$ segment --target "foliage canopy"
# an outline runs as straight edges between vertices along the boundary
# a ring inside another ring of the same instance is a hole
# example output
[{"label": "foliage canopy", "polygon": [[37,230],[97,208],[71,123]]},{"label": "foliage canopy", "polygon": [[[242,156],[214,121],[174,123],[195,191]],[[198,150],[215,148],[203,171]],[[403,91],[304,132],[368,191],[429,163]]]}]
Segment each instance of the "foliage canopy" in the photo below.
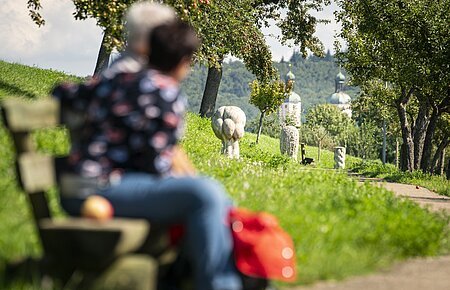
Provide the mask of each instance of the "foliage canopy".
[{"label": "foliage canopy", "polygon": [[[318,38],[314,34],[317,23],[326,22],[311,15],[310,10],[321,10],[323,5],[328,5],[330,0],[298,0],[294,1],[282,0],[241,0],[237,1],[229,0],[212,1],[196,0],[165,0],[164,3],[173,7],[181,18],[193,25],[202,40],[202,45],[197,55],[198,61],[209,66],[220,67],[221,62],[226,55],[230,54],[243,60],[249,70],[256,75],[259,80],[265,82],[269,81],[276,75],[271,60],[272,56],[261,31],[262,26],[267,25],[270,20],[275,21],[280,28],[282,33],[280,40],[284,43],[291,41],[298,46],[304,57],[306,57],[308,49],[318,55],[323,55],[323,46]],[[127,8],[138,0],[109,0],[105,1],[87,0],[70,0],[75,4],[74,18],[81,20],[93,17],[104,31],[106,44],[111,48],[115,47],[120,48],[124,47],[123,16]],[[28,0],[28,7],[32,20],[39,26],[44,25],[45,21],[39,12],[42,8],[40,0]],[[285,16],[281,11],[287,11]]]},{"label": "foliage canopy", "polygon": [[391,103],[397,114],[403,140],[402,155],[402,169],[411,171],[417,169],[428,170],[437,122],[442,115],[450,113],[450,1],[404,0],[395,1],[385,0],[360,0],[348,1],[341,0],[337,1],[341,9],[336,14],[342,25],[341,37],[347,42],[347,50],[339,55],[347,70],[351,73],[354,84],[363,86],[370,82],[388,83],[395,95],[389,94],[378,94],[373,90],[373,97],[380,103]]}]

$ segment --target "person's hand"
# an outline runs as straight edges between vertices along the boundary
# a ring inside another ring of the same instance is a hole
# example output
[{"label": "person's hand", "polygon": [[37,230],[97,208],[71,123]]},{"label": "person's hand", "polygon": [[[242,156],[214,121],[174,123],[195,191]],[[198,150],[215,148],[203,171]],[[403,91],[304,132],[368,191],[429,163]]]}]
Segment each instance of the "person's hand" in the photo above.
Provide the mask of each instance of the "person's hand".
[{"label": "person's hand", "polygon": [[173,150],[172,175],[177,176],[195,176],[197,173],[197,171],[187,155],[183,149],[178,146],[175,146]]}]

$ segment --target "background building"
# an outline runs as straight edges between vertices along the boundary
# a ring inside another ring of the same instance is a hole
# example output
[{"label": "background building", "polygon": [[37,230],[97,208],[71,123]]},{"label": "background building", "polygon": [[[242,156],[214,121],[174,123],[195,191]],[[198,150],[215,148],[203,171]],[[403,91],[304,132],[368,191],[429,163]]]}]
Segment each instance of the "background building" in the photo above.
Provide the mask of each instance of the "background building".
[{"label": "background building", "polygon": [[334,105],[338,107],[340,110],[351,118],[352,114],[351,105],[351,99],[349,95],[344,92],[344,87],[346,78],[345,77],[342,73],[343,72],[339,72],[336,77],[335,80],[335,93],[332,94],[329,99],[329,103]]},{"label": "background building", "polygon": [[301,125],[301,99],[299,95],[294,91],[295,81],[295,75],[290,70],[285,77],[286,86],[292,86],[291,92],[287,96],[284,102],[281,106],[279,113],[280,121],[281,124],[286,123],[286,119],[290,125],[293,125],[297,127]]}]

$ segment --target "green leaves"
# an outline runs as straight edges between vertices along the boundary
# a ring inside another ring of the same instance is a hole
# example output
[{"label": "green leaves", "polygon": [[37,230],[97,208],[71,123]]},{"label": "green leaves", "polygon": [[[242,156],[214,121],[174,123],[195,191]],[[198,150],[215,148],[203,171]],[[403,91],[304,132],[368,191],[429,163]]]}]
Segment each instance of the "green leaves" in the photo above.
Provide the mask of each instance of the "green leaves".
[{"label": "green leaves", "polygon": [[189,10],[184,17],[185,20],[190,22],[197,31],[202,40],[202,45],[200,50],[197,54],[197,61],[210,66],[218,66],[220,61],[227,55],[230,54],[243,60],[247,68],[261,81],[267,81],[271,79],[275,76],[276,72],[272,64],[272,56],[269,48],[265,41],[264,36],[258,27],[254,16],[257,12],[251,5],[252,1],[246,0],[237,1],[225,0],[220,1],[215,1],[204,7],[200,14],[197,10]]},{"label": "green leaves", "polygon": [[39,27],[45,25],[45,21],[39,12],[39,11],[42,7],[40,1],[41,0],[28,0],[27,3],[27,7],[29,11],[29,14],[33,22],[35,22]]},{"label": "green leaves", "polygon": [[352,126],[354,126],[353,122],[348,116],[341,112],[341,110],[335,106],[330,104],[322,104],[314,107],[310,109],[306,115],[306,124],[312,128],[318,127],[322,127],[330,136],[334,137],[337,144],[341,146],[346,145],[347,136]]},{"label": "green leaves", "polygon": [[250,85],[251,89],[251,93],[249,102],[254,105],[259,109],[261,113],[259,122],[257,138],[255,143],[259,143],[259,138],[262,130],[263,120],[264,116],[269,115],[275,111],[280,107],[287,95],[290,90],[290,86],[285,86],[285,84],[279,80],[263,83],[258,82],[260,81],[254,80]]},{"label": "green leaves", "polygon": [[259,14],[258,19],[261,25],[265,24],[267,27],[269,19],[276,21],[277,25],[280,29],[282,34],[279,40],[284,44],[292,44],[298,47],[303,57],[306,57],[309,50],[318,56],[324,56],[324,49],[323,45],[318,38],[314,34],[318,23],[327,23],[327,20],[319,19],[312,15],[310,11],[318,11],[322,10],[324,5],[330,5],[330,0],[254,0],[255,5],[259,10]]},{"label": "green leaves", "polygon": [[337,1],[341,9],[336,15],[343,27],[340,36],[348,42],[348,51],[341,54],[341,59],[346,59],[345,64],[346,69],[352,74],[356,83],[361,84],[367,80],[377,78],[399,85],[405,84],[423,89],[431,84],[435,84],[436,75],[446,78],[448,85],[450,78],[448,72],[443,71],[444,64],[448,65],[449,47],[442,44],[450,42],[450,5],[448,1],[404,0],[394,2],[389,0],[366,0],[344,1]]},{"label": "green leaves", "polygon": [[[317,24],[326,21],[315,18],[309,11],[316,10],[321,10],[323,5],[330,5],[330,0],[241,0],[237,1],[231,0],[210,1],[204,0],[166,0],[162,2],[173,7],[181,18],[191,24],[196,30],[202,40],[202,45],[196,56],[196,61],[209,66],[219,67],[224,57],[230,54],[243,60],[247,67],[256,77],[260,82],[268,82],[277,74],[272,64],[272,55],[263,35],[260,29],[272,20],[276,22],[282,33],[280,40],[285,44],[290,41],[297,46],[305,58],[308,50],[322,57],[324,48],[319,39],[314,35]],[[91,0],[72,0],[75,6],[74,17],[80,20],[88,18],[94,18],[105,33],[106,46],[110,49],[115,48],[122,49],[125,45],[123,18],[126,9],[137,0],[107,0],[103,1]],[[32,20],[40,26],[46,23],[39,13],[41,7],[40,0],[28,0],[28,7]],[[280,13],[286,10],[286,14]]]},{"label": "green leaves", "polygon": [[[404,0],[395,1],[387,0],[355,0],[351,1],[339,0],[340,11],[336,13],[338,19],[342,24],[342,31],[340,35],[347,43],[347,51],[340,53],[339,57],[347,70],[352,76],[354,84],[360,85],[367,94],[376,101],[365,102],[379,108],[378,118],[391,118],[394,113],[398,115],[406,154],[402,154],[402,169],[409,170],[419,169],[428,170],[428,161],[432,146],[431,142],[435,129],[434,122],[444,113],[450,113],[450,107],[446,105],[450,103],[450,1]],[[382,91],[378,83],[390,83],[390,89]],[[419,140],[423,140],[426,131],[426,141],[423,145]]]},{"label": "green leaves", "polygon": [[261,83],[255,79],[250,85],[251,89],[251,93],[249,102],[254,105],[262,112],[268,115],[272,113],[278,109],[281,105],[286,97],[286,88],[283,82],[278,80],[266,83]]}]

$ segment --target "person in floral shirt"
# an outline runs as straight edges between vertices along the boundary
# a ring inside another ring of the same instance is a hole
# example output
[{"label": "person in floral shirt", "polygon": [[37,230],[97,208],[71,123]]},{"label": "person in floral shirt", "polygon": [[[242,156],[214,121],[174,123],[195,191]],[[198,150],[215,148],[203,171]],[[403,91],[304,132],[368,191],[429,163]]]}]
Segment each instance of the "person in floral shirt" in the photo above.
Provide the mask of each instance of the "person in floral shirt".
[{"label": "person in floral shirt", "polygon": [[151,34],[148,67],[137,73],[120,73],[112,77],[100,76],[80,85],[62,84],[53,91],[54,97],[60,100],[62,107],[83,113],[85,121],[72,145],[68,159],[62,170],[61,176],[77,178],[82,186],[61,186],[61,204],[71,215],[79,215],[81,204],[90,195],[100,195],[109,200],[113,207],[115,216],[134,218],[144,218],[159,224],[181,224],[186,228],[183,243],[193,268],[195,279],[195,290],[237,290],[242,288],[242,283],[232,260],[232,239],[230,229],[225,223],[228,214],[229,200],[220,184],[207,177],[173,177],[172,168],[175,147],[182,135],[185,99],[178,86],[189,72],[193,54],[200,44],[191,26],[177,20],[172,23],[156,27]]},{"label": "person in floral shirt", "polygon": [[112,79],[102,78],[95,78],[85,84],[80,85],[70,84],[61,85],[54,90],[53,95],[60,100],[63,107],[79,108],[85,112],[85,123],[78,140],[73,140],[69,159],[66,168],[68,172],[79,174],[84,177],[94,177],[106,183],[112,178],[118,177],[127,172],[144,172],[157,176],[166,176],[171,174],[172,156],[172,149],[182,135],[183,127],[182,119],[185,111],[185,98],[181,93],[176,80],[155,70],[149,69],[136,74],[130,73],[121,73]]}]

